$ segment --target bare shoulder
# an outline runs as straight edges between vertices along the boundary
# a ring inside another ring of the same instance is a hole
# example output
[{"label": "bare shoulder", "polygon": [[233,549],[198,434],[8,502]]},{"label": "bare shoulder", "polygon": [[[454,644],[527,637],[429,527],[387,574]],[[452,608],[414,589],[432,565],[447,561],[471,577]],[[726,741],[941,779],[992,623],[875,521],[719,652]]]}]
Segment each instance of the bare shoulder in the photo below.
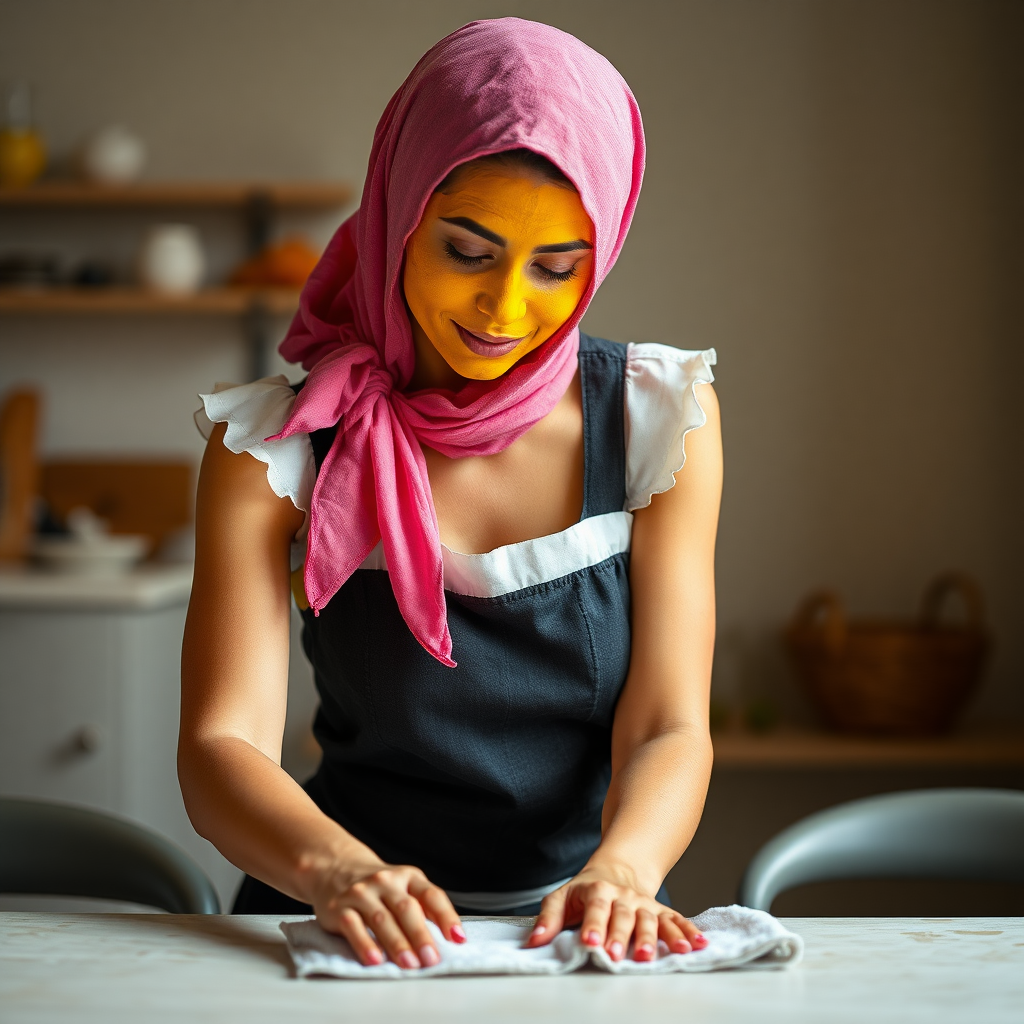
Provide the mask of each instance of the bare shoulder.
[{"label": "bare shoulder", "polygon": [[706,418],[702,426],[690,431],[685,437],[686,464],[676,475],[677,486],[687,484],[687,470],[691,469],[690,478],[700,478],[703,485],[713,484],[716,480],[719,490],[721,485],[722,460],[721,415],[717,394],[710,383],[697,384],[696,396]]},{"label": "bare shoulder", "polygon": [[246,452],[232,453],[223,443],[226,427],[221,423],[212,432],[201,466],[196,509],[196,552],[194,577],[182,648],[181,749],[187,751],[213,737],[243,737],[279,764],[287,695],[290,595],[290,542],[304,520],[289,498],[276,495],[268,482],[266,465]]},{"label": "bare shoulder", "polygon": [[282,536],[290,540],[302,526],[304,515],[287,497],[279,497],[269,485],[266,465],[246,452],[234,453],[223,444],[227,425],[221,423],[216,425],[209,439],[201,464],[197,495],[197,546],[210,535],[254,538],[254,534]]},{"label": "bare shoulder", "polygon": [[711,385],[700,384],[695,395],[706,415],[705,423],[685,434],[685,461],[670,489],[652,496],[649,506],[634,511],[629,566],[633,641],[630,674],[615,717],[621,736],[649,735],[672,724],[687,723],[694,728],[706,730],[708,697],[715,628],[714,558],[722,483],[722,453],[719,406]]},{"label": "bare shoulder", "polygon": [[699,384],[695,394],[706,418],[703,425],[688,432],[684,440],[685,461],[683,467],[675,473],[675,485],[663,493],[652,495],[650,506],[636,510],[635,514],[637,526],[651,520],[664,521],[666,526],[677,523],[682,516],[693,526],[716,527],[722,487],[723,463],[720,408],[717,396],[711,384]]},{"label": "bare shoulder", "polygon": [[697,399],[707,418],[706,427],[712,427],[712,433],[720,434],[720,407],[717,394],[712,384],[708,383],[698,383],[696,393]]}]

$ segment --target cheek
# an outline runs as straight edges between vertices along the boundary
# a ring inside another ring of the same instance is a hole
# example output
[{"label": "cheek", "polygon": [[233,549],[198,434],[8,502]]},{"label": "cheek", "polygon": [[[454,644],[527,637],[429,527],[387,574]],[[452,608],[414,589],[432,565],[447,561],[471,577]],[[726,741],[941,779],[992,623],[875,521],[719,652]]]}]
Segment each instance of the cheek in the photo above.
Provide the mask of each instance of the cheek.
[{"label": "cheek", "polygon": [[572,315],[584,293],[586,287],[582,285],[576,288],[564,287],[550,293],[542,294],[535,302],[538,319],[543,326],[554,329],[562,325]]},{"label": "cheek", "polygon": [[421,316],[432,322],[445,313],[457,311],[473,300],[474,294],[472,283],[463,276],[452,273],[445,268],[437,265],[436,261],[419,259],[410,253],[405,270],[404,283],[406,299],[419,320]]},{"label": "cheek", "polygon": [[439,312],[458,312],[473,304],[479,286],[466,276],[435,271],[430,281],[429,290],[432,306]]}]

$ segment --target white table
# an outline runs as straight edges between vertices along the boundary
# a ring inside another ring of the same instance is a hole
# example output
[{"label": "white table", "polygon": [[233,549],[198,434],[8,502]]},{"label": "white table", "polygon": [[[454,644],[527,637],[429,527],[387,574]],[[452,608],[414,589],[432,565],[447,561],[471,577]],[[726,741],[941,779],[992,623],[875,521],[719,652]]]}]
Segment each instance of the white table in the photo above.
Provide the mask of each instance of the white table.
[{"label": "white table", "polygon": [[587,972],[558,977],[439,978],[396,982],[293,980],[277,918],[146,915],[74,915],[0,914],[0,1019],[6,1024],[55,1022],[172,1021],[253,1024],[266,1021],[448,1024],[552,1021],[558,1024],[673,1021],[688,1024],[845,1021],[867,1024],[898,1020],[903,1024],[994,1024],[1024,1021],[1024,918],[902,919],[789,919],[786,925],[806,938],[806,960],[792,971],[732,972],[638,978]]}]

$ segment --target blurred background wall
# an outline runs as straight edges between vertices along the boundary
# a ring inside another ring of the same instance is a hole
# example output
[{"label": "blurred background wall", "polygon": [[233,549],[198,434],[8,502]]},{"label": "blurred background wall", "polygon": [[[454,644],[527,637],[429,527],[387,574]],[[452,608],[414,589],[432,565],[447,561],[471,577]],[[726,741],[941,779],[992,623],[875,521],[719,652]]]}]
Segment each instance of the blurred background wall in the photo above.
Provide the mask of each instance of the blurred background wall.
[{"label": "blurred background wall", "polygon": [[[420,55],[443,34],[474,18],[516,15],[564,27],[606,55],[631,83],[644,115],[650,148],[645,186],[628,246],[586,317],[585,330],[616,339],[718,349],[727,469],[718,560],[720,628],[714,690],[723,700],[769,696],[795,721],[808,717],[781,656],[776,634],[804,592],[820,584],[835,586],[856,613],[910,614],[927,579],[947,566],[965,569],[982,582],[998,644],[984,688],[970,711],[975,721],[1024,718],[1024,554],[1022,288],[1023,5],[1007,0],[545,0],[391,0],[371,3],[340,0],[0,0],[0,78],[27,78],[36,88],[39,125],[58,156],[100,125],[123,122],[147,141],[149,178],[342,178],[360,187],[375,123],[389,98]],[[201,456],[201,442],[190,421],[197,391],[247,375],[246,352],[237,322],[222,319],[5,316],[0,322],[0,391],[25,380],[39,383],[48,395],[45,454],[140,452]],[[198,218],[214,272],[225,269],[240,243],[234,219]],[[299,223],[322,244],[338,217]],[[110,236],[111,253],[127,259],[125,243]],[[78,245],[66,222],[52,236]]]},{"label": "blurred background wall", "polygon": [[[634,88],[645,118],[650,150],[645,188],[627,247],[584,322],[585,330],[615,339],[717,348],[728,468],[719,553],[720,637],[715,689],[724,697],[768,693],[797,718],[803,714],[777,650],[775,632],[808,587],[828,582],[859,612],[909,613],[928,576],[949,565],[964,568],[982,580],[1000,643],[975,717],[1024,716],[1022,489],[1021,125],[1021,4],[959,0],[640,0],[627,4],[587,0],[397,0],[363,4],[344,0],[1,0],[0,78],[27,78],[36,88],[39,124],[58,157],[103,123],[122,122],[146,139],[150,178],[344,178],[360,188],[375,122],[393,91],[429,44],[469,19],[513,14],[548,21],[579,36],[611,59]],[[128,452],[201,454],[190,419],[196,392],[247,373],[242,337],[235,322],[200,318],[7,318],[0,322],[0,390],[28,379],[48,393],[46,453]],[[199,219],[215,270],[229,258],[233,220]],[[334,222],[302,224],[323,242]]]}]

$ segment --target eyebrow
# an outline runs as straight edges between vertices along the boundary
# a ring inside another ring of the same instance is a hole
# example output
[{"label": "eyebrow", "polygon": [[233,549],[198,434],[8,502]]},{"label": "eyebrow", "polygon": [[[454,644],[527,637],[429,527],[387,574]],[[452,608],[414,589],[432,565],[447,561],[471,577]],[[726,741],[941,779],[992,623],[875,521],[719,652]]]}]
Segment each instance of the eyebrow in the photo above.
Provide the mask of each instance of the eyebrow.
[{"label": "eyebrow", "polygon": [[532,251],[536,253],[558,253],[593,249],[591,244],[582,239],[569,242],[538,246]]},{"label": "eyebrow", "polygon": [[[507,247],[507,239],[491,231],[471,218],[466,217],[442,218],[441,221],[463,228],[496,245],[503,247]],[[592,245],[583,239],[578,239],[573,241],[539,246],[534,249],[534,253],[558,253],[592,249]]]},{"label": "eyebrow", "polygon": [[507,240],[501,236],[484,227],[477,222],[467,217],[457,217],[453,218],[440,218],[443,222],[461,227],[496,245],[503,247],[507,247]]}]

